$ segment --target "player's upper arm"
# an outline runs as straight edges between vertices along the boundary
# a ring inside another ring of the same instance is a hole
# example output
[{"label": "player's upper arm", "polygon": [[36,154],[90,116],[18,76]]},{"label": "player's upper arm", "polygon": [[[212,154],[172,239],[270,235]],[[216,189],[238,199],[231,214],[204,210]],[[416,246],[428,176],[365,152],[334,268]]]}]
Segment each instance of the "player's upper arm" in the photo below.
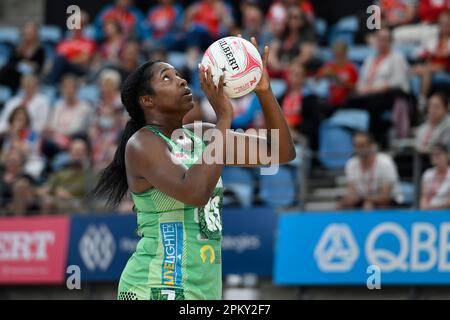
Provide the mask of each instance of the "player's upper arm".
[{"label": "player's upper arm", "polygon": [[188,169],[182,164],[176,160],[170,152],[165,141],[152,133],[149,132],[138,136],[133,137],[127,145],[126,156],[127,163],[133,165],[133,173],[137,176],[143,177],[153,186],[162,192],[184,203],[194,206],[201,206],[204,202],[203,195],[194,192],[196,183],[195,179],[186,179],[186,172]]}]

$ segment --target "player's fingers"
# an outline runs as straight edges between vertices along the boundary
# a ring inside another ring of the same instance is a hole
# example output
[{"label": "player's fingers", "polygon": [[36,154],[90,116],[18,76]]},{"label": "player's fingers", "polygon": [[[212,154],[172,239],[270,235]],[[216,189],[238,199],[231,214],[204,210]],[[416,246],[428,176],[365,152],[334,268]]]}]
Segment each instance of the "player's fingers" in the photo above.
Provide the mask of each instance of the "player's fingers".
[{"label": "player's fingers", "polygon": [[221,93],[223,92],[224,82],[224,76],[225,78],[224,74],[222,74],[219,79],[218,88],[218,92]]},{"label": "player's fingers", "polygon": [[212,85],[213,83],[212,75],[211,70],[211,68],[208,68],[206,71],[206,81],[208,85]]},{"label": "player's fingers", "polygon": [[250,39],[251,43],[257,48],[258,48],[258,45],[255,37],[252,36]]},{"label": "player's fingers", "polygon": [[203,65],[200,64],[198,65],[199,69],[199,73],[200,83],[202,87],[205,85],[206,78],[205,77],[205,69]]},{"label": "player's fingers", "polygon": [[269,47],[267,46],[264,47],[263,63],[263,67],[265,68],[267,67],[270,51]]}]

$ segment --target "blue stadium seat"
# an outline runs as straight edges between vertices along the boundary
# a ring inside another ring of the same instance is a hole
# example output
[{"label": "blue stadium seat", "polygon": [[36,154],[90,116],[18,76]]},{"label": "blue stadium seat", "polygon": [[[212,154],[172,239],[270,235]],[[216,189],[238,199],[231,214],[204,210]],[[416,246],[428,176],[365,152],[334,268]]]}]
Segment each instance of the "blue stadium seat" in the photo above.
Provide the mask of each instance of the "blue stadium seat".
[{"label": "blue stadium seat", "polygon": [[323,38],[326,34],[328,26],[326,20],[318,17],[315,20],[315,30],[317,34],[320,38]]},{"label": "blue stadium seat", "polygon": [[367,132],[369,125],[370,116],[368,112],[364,110],[356,109],[343,109],[335,112],[329,120],[330,125],[339,126],[351,129],[357,131],[362,131]]},{"label": "blue stadium seat", "polygon": [[12,94],[11,90],[8,87],[4,86],[0,86],[0,104],[2,104],[4,103],[11,98]]},{"label": "blue stadium seat", "polygon": [[10,56],[12,49],[9,45],[4,44],[0,43],[0,67],[4,65],[8,60]]},{"label": "blue stadium seat", "polygon": [[97,35],[96,33],[96,29],[94,25],[91,24],[84,27],[83,32],[84,36],[90,39],[96,39]]},{"label": "blue stadium seat", "polygon": [[399,186],[402,196],[403,200],[402,205],[411,205],[414,203],[415,191],[414,184],[409,182],[400,182]]},{"label": "blue stadium seat", "polygon": [[330,120],[326,120],[321,123],[319,131],[319,159],[323,166],[329,169],[342,169],[345,165],[346,162],[350,157],[353,151],[352,138],[350,130],[343,127],[331,124]]},{"label": "blue stadium seat", "polygon": [[271,79],[270,81],[272,90],[276,98],[279,99],[283,96],[287,88],[286,82],[284,80],[278,79]]},{"label": "blue stadium seat", "polygon": [[12,27],[0,27],[0,43],[5,43],[13,45],[15,45],[19,42],[20,38],[20,32],[18,28]]},{"label": "blue stadium seat", "polygon": [[338,41],[342,41],[351,46],[354,42],[354,35],[358,30],[359,26],[359,22],[357,17],[353,16],[348,16],[340,19],[331,29],[328,36],[328,43],[331,45]]},{"label": "blue stadium seat", "polygon": [[57,90],[55,86],[48,85],[44,85],[40,87],[40,92],[46,96],[49,100],[51,105],[54,103],[57,97]]},{"label": "blue stadium seat", "polygon": [[344,42],[349,46],[353,45],[354,43],[354,33],[347,31],[340,31],[332,30],[329,34],[328,42],[330,46],[334,45],[337,42]]},{"label": "blue stadium seat", "polygon": [[40,28],[39,32],[40,38],[43,43],[51,43],[55,44],[59,42],[62,38],[62,33],[61,29],[57,26],[51,25],[45,25]]},{"label": "blue stadium seat", "polygon": [[326,62],[331,61],[333,58],[333,54],[331,48],[327,47],[323,47],[319,49],[318,57],[321,61]]},{"label": "blue stadium seat", "polygon": [[355,16],[347,16],[342,18],[335,24],[334,28],[339,31],[345,31],[355,33],[358,31],[359,27],[359,21],[357,17]]},{"label": "blue stadium seat", "polygon": [[352,46],[349,48],[348,55],[349,59],[353,62],[358,64],[362,64],[366,58],[374,54],[375,50],[372,48],[368,46],[362,45],[358,46]]},{"label": "blue stadium seat", "polygon": [[247,208],[251,206],[252,202],[254,179],[251,172],[251,169],[236,167],[224,167],[222,172],[222,176],[223,184],[225,189],[231,191],[235,195],[241,206]]},{"label": "blue stadium seat", "polygon": [[99,89],[97,85],[84,85],[80,87],[78,94],[78,98],[92,103],[95,104],[99,101],[100,97],[100,94]]},{"label": "blue stadium seat", "polygon": [[273,175],[260,175],[260,186],[259,197],[268,205],[276,208],[279,207],[291,206],[295,202],[297,193],[296,182],[295,184],[296,179],[293,168],[288,166],[280,166],[278,172]]},{"label": "blue stadium seat", "polygon": [[184,52],[169,52],[167,56],[168,63],[172,65],[175,69],[180,70],[184,68],[186,64],[186,56]]}]

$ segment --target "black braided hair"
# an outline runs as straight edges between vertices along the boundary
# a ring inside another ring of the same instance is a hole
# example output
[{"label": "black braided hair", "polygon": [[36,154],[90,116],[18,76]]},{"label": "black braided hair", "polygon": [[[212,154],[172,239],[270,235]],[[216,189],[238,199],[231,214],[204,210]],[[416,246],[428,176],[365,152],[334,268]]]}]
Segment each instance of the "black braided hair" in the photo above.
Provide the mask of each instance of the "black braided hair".
[{"label": "black braided hair", "polygon": [[146,125],[144,113],[139,103],[139,97],[143,95],[155,93],[149,82],[152,76],[152,66],[158,61],[148,61],[140,66],[127,77],[123,85],[121,92],[121,97],[122,103],[125,107],[131,119],[127,123],[118,142],[118,146],[112,161],[103,171],[97,185],[93,191],[91,196],[100,197],[107,197],[107,204],[113,207],[117,207],[123,197],[127,193],[128,187],[125,164],[125,149],[128,141],[134,133]]}]

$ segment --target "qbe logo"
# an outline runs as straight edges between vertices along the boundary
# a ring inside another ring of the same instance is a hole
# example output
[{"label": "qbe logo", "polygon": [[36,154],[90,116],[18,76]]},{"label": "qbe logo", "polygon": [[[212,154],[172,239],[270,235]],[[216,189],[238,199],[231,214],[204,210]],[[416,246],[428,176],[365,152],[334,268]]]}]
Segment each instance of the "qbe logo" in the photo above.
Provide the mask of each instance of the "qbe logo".
[{"label": "qbe logo", "polygon": [[115,253],[116,247],[114,238],[108,227],[104,224],[97,226],[93,224],[88,226],[79,243],[79,253],[87,269],[94,272],[97,268],[103,271],[109,267]]},{"label": "qbe logo", "polygon": [[326,272],[343,272],[351,270],[359,255],[359,248],[349,227],[347,224],[331,224],[324,231],[316,247],[315,248],[314,255],[320,270]]}]

